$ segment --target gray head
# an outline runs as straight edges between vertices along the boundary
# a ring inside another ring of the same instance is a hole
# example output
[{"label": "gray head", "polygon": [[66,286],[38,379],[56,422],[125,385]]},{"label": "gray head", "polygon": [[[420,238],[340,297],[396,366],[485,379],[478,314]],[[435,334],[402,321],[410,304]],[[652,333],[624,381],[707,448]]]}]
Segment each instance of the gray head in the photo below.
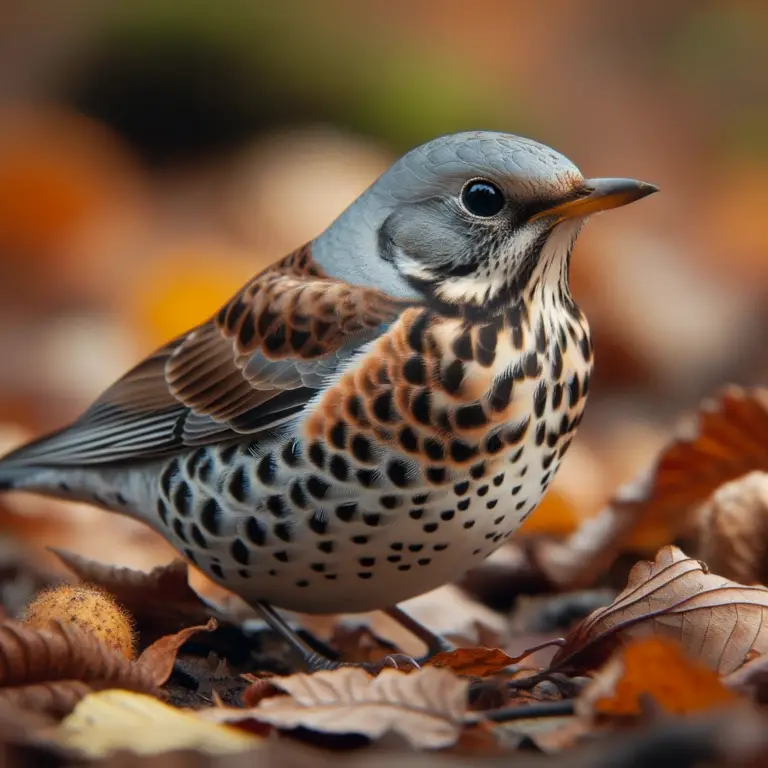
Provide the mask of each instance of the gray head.
[{"label": "gray head", "polygon": [[585,218],[593,213],[624,205],[656,191],[654,186],[629,179],[585,179],[575,165],[555,151],[532,140],[495,132],[469,132],[440,137],[409,152],[391,167],[314,242],[313,255],[329,274],[357,284],[375,285],[398,297],[435,301],[456,309],[466,305],[488,309],[513,300],[536,274],[553,262],[556,278],[567,280],[567,265],[571,247]]}]

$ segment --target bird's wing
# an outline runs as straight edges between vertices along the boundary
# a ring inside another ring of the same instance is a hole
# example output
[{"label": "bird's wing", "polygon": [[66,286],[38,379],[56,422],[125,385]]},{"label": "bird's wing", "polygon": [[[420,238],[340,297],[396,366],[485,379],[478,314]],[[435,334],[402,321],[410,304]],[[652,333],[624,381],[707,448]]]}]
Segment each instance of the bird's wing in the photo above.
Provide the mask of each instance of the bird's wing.
[{"label": "bird's wing", "polygon": [[16,461],[53,466],[92,465],[140,459],[177,452],[185,447],[228,441],[240,435],[258,436],[295,419],[330,374],[361,345],[383,331],[402,311],[406,305],[375,289],[354,286],[324,277],[318,266],[312,264],[306,248],[280,262],[253,279],[209,321],[161,348],[115,383],[70,427],[22,448],[11,457]]}]

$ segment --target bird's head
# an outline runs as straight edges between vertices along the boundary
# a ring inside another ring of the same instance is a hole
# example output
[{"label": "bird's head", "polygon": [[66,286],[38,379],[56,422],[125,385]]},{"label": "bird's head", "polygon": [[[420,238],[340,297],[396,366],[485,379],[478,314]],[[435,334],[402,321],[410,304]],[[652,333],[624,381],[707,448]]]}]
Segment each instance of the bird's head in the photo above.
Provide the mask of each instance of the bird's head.
[{"label": "bird's head", "polygon": [[585,179],[577,167],[561,154],[537,142],[507,134],[488,132],[469,132],[440,137],[405,154],[343,215],[319,241],[324,250],[337,249],[332,261],[341,260],[346,264],[332,264],[330,272],[351,282],[367,282],[403,298],[426,298],[454,308],[465,306],[487,309],[514,300],[533,278],[553,265],[557,279],[567,280],[567,261],[574,241],[585,219],[591,214],[628,204],[657,190],[653,185],[629,179]]}]

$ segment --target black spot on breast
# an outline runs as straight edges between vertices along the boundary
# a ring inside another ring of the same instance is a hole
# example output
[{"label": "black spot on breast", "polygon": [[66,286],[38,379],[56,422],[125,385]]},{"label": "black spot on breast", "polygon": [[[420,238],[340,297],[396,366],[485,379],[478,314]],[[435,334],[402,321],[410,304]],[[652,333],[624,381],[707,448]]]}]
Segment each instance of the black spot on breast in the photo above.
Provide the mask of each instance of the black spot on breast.
[{"label": "black spot on breast", "polygon": [[410,402],[410,408],[412,416],[420,423],[426,425],[430,425],[431,415],[431,397],[428,390],[422,389],[417,392]]},{"label": "black spot on breast", "polygon": [[407,339],[409,346],[418,353],[423,353],[425,350],[425,337],[427,330],[432,318],[431,313],[426,311],[422,311],[413,322],[408,330]]},{"label": "black spot on breast", "polygon": [[571,425],[569,420],[567,414],[563,414],[561,418],[559,429],[560,435],[563,436],[567,434],[571,430]]},{"label": "black spot on breast", "polygon": [[241,502],[245,501],[246,495],[246,482],[245,473],[243,467],[239,466],[231,474],[228,483],[228,489],[230,494],[236,501]]},{"label": "black spot on breast", "polygon": [[582,397],[586,397],[588,393],[590,384],[590,373],[586,372],[583,377],[582,382]]},{"label": "black spot on breast", "polygon": [[425,504],[429,499],[429,493],[425,494],[417,494],[411,497],[411,501],[415,504]]},{"label": "black spot on breast", "polygon": [[537,325],[535,339],[536,337],[536,348],[538,353],[542,354],[546,353],[548,342],[545,326],[542,318],[540,318]]},{"label": "black spot on breast", "polygon": [[524,451],[524,447],[521,447],[516,451],[510,459],[510,462],[514,464],[518,462],[522,456]]},{"label": "black spot on breast", "polygon": [[396,563],[401,561],[402,560],[402,556],[398,555],[390,555],[388,556],[387,557],[387,561],[392,563]]},{"label": "black spot on breast", "polygon": [[308,457],[312,464],[321,469],[324,467],[326,456],[326,452],[323,446],[318,442],[313,442],[310,446],[308,452]]},{"label": "black spot on breast", "polygon": [[403,497],[396,495],[389,494],[380,497],[379,501],[380,505],[386,509],[395,509],[403,504]]},{"label": "black spot on breast", "polygon": [[324,541],[317,544],[317,548],[324,553],[329,554],[333,552],[334,548],[334,541]]},{"label": "black spot on breast", "polygon": [[583,358],[585,362],[590,362],[592,355],[592,349],[590,336],[586,333],[579,341],[579,347]]},{"label": "black spot on breast", "polygon": [[403,376],[408,383],[415,385],[424,385],[426,382],[426,370],[423,359],[417,355],[411,355],[403,366]]},{"label": "black spot on breast", "polygon": [[219,450],[219,457],[222,463],[226,465],[230,464],[236,454],[239,453],[240,445],[234,443],[227,446],[223,447]]},{"label": "black spot on breast", "polygon": [[263,546],[266,542],[266,528],[254,517],[249,517],[245,529],[246,536],[252,543],[258,546]]},{"label": "black spot on breast", "polygon": [[461,496],[465,495],[469,488],[469,481],[463,481],[454,485],[454,491],[456,495]]},{"label": "black spot on breast", "polygon": [[380,422],[387,423],[392,423],[399,420],[399,415],[393,407],[393,395],[390,389],[374,399],[372,406],[373,414]]},{"label": "black spot on breast", "polygon": [[422,544],[412,544],[408,546],[408,550],[412,552],[419,552],[423,549],[424,545]]},{"label": "black spot on breast", "polygon": [[343,482],[347,480],[349,475],[350,470],[349,465],[343,457],[337,454],[332,457],[329,466],[330,473],[338,480]]},{"label": "black spot on breast", "polygon": [[518,350],[522,350],[524,346],[524,332],[522,326],[513,326],[511,335],[512,345]]},{"label": "black spot on breast", "polygon": [[516,485],[511,489],[511,493],[513,496],[518,494],[521,491],[522,487],[521,485]]},{"label": "black spot on breast", "polygon": [[478,448],[470,445],[461,440],[455,439],[450,442],[449,448],[451,458],[458,463],[463,463],[472,459],[479,453]]},{"label": "black spot on breast", "polygon": [[208,483],[211,478],[213,467],[213,463],[210,457],[206,457],[197,467],[197,476],[201,482]]},{"label": "black spot on breast", "polygon": [[461,360],[455,359],[447,366],[442,370],[441,385],[444,391],[453,395],[457,394],[460,390],[464,377],[464,366]]},{"label": "black spot on breast", "polygon": [[353,502],[349,502],[340,505],[335,508],[335,514],[340,521],[344,522],[350,522],[357,512],[358,508],[357,504]]},{"label": "black spot on breast", "polygon": [[266,502],[266,506],[270,513],[277,518],[282,518],[288,515],[289,512],[282,497],[278,495],[272,495],[267,498]]},{"label": "black spot on breast", "polygon": [[490,393],[488,403],[490,408],[494,411],[499,412],[504,410],[509,404],[512,396],[514,384],[514,378],[511,371],[507,370],[503,375],[495,380]]},{"label": "black spot on breast", "polygon": [[452,349],[454,354],[458,359],[466,361],[472,361],[473,357],[472,344],[469,329],[465,329],[462,334],[455,339],[452,345]]},{"label": "black spot on breast", "polygon": [[475,350],[475,358],[480,365],[487,367],[493,364],[495,357],[495,353],[498,336],[498,326],[495,324],[488,324],[480,327],[477,332],[477,346]]},{"label": "black spot on breast", "polygon": [[409,511],[409,515],[412,519],[417,520],[422,518],[424,514],[424,508],[414,508]]},{"label": "black spot on breast", "polygon": [[411,453],[419,452],[419,442],[416,433],[409,427],[404,427],[399,434],[399,441],[404,450]]},{"label": "black spot on breast", "polygon": [[428,558],[421,558],[417,560],[417,564],[421,566],[425,566],[430,564],[432,559]]},{"label": "black spot on breast", "polygon": [[556,455],[555,453],[551,453],[543,457],[542,462],[542,468],[546,470],[550,467]]},{"label": "black spot on breast", "polygon": [[546,406],[548,393],[546,381],[542,379],[536,387],[533,397],[534,409],[535,416],[538,418],[542,417]]},{"label": "black spot on breast", "polygon": [[438,523],[429,523],[423,525],[423,531],[426,533],[432,533],[438,530]]},{"label": "black spot on breast", "polygon": [[216,563],[212,563],[208,566],[211,573],[216,577],[220,579],[225,579],[224,574],[222,569],[220,565]]},{"label": "black spot on breast", "polygon": [[308,331],[303,331],[292,328],[290,336],[290,344],[294,351],[300,351],[311,338],[311,333]]},{"label": "black spot on breast", "polygon": [[347,426],[342,422],[336,422],[336,423],[329,432],[329,438],[331,445],[338,449],[343,450],[346,446]]},{"label": "black spot on breast", "polygon": [[424,443],[424,451],[429,459],[435,461],[441,461],[445,455],[445,448],[441,442],[433,438],[427,438]]},{"label": "black spot on breast", "polygon": [[411,566],[412,565],[407,564],[403,564],[398,566],[398,570],[402,571],[406,571],[410,570]]},{"label": "black spot on breast", "polygon": [[449,546],[449,544],[447,543],[439,543],[441,544],[436,544],[433,546],[433,550],[436,551],[442,551],[446,550]]},{"label": "black spot on breast", "polygon": [[358,423],[360,423],[364,415],[364,408],[362,399],[357,395],[353,395],[348,398],[346,402],[347,410],[352,420]]},{"label": "black spot on breast", "polygon": [[193,540],[199,547],[203,549],[208,549],[207,541],[200,528],[198,525],[193,523],[191,527],[191,535]]},{"label": "black spot on breast", "polygon": [[273,553],[273,558],[280,562],[287,563],[289,560],[288,552],[284,551],[280,551]]},{"label": "black spot on breast", "polygon": [[485,450],[492,455],[499,453],[503,449],[504,445],[498,433],[494,432],[487,437],[485,444]]},{"label": "black spot on breast", "polygon": [[289,495],[292,502],[298,507],[302,509],[306,508],[308,500],[305,492],[301,486],[300,482],[296,481],[291,484]]},{"label": "black spot on breast", "polygon": [[462,406],[456,409],[454,417],[457,427],[461,429],[471,429],[486,426],[488,423],[488,419],[480,402],[475,404]]},{"label": "black spot on breast", "polygon": [[368,537],[364,535],[357,535],[352,537],[351,541],[356,544],[361,545],[368,543]]},{"label": "black spot on breast", "polygon": [[315,512],[309,520],[309,527],[315,534],[322,535],[326,533],[329,525],[327,518],[323,515],[317,512]]},{"label": "black spot on breast", "polygon": [[428,467],[426,471],[426,477],[429,483],[438,485],[446,482],[447,474],[445,467]]},{"label": "black spot on breast", "polygon": [[326,495],[330,487],[329,483],[312,474],[306,482],[306,487],[308,491],[315,499],[322,500]]},{"label": "black spot on breast", "polygon": [[200,521],[204,529],[214,535],[218,535],[220,530],[220,524],[222,512],[220,507],[215,499],[209,497],[203,505],[200,514]]},{"label": "black spot on breast", "polygon": [[364,567],[370,567],[375,565],[375,557],[362,557],[358,559],[359,564]]},{"label": "black spot on breast", "polygon": [[265,309],[259,316],[257,324],[258,331],[260,336],[265,336],[274,322],[278,319],[277,315]]},{"label": "black spot on breast", "polygon": [[441,512],[439,517],[444,521],[448,521],[452,520],[455,516],[455,509],[449,509]]},{"label": "black spot on breast", "polygon": [[294,439],[294,440],[287,442],[282,449],[281,456],[282,461],[289,467],[296,467],[299,463],[301,459],[300,445],[299,441]]},{"label": "black spot on breast", "polygon": [[362,579],[368,579],[372,578],[372,572],[360,572],[356,574],[358,575],[357,576]]},{"label": "black spot on breast", "polygon": [[268,453],[262,457],[257,468],[257,476],[260,482],[265,485],[269,485],[274,482],[276,473],[276,464],[272,454]]},{"label": "black spot on breast", "polygon": [[561,446],[558,452],[558,457],[561,458],[564,456],[570,446],[571,440],[569,437]]},{"label": "black spot on breast", "polygon": [[168,509],[166,505],[162,499],[157,500],[156,510],[159,517],[163,524],[167,526],[168,514]]},{"label": "black spot on breast", "polygon": [[542,421],[537,424],[536,432],[535,437],[535,442],[537,446],[541,446],[543,444],[546,434],[546,424]]},{"label": "black spot on breast", "polygon": [[174,507],[178,513],[184,517],[190,516],[192,503],[192,495],[191,490],[185,482],[180,482],[178,485],[174,494]]},{"label": "black spot on breast", "polygon": [[513,445],[522,441],[526,434],[530,423],[530,418],[528,416],[520,422],[505,429],[503,434],[504,442],[508,445]]},{"label": "black spot on breast", "polygon": [[321,573],[325,570],[326,566],[326,564],[321,562],[316,562],[318,563],[311,563],[310,566],[311,569],[316,572]]},{"label": "black spot on breast", "polygon": [[410,484],[408,480],[408,467],[406,463],[399,459],[395,459],[390,462],[387,468],[387,475],[394,484],[399,487],[406,487]]},{"label": "black spot on breast", "polygon": [[562,403],[563,395],[563,386],[561,382],[557,382],[554,386],[552,392],[552,405],[553,409],[558,409]]},{"label": "black spot on breast", "polygon": [[568,396],[569,406],[572,407],[577,404],[580,398],[580,384],[578,376],[574,374],[568,381]]},{"label": "black spot on breast", "polygon": [[463,527],[466,529],[470,529],[475,525],[475,521],[474,520],[471,520],[464,522]]},{"label": "black spot on breast", "polygon": [[518,511],[525,507],[527,503],[526,499],[516,503],[515,508]]},{"label": "black spot on breast", "polygon": [[395,551],[402,551],[404,546],[402,542],[391,543],[390,548]]},{"label": "black spot on breast", "polygon": [[230,551],[232,556],[235,561],[243,565],[249,565],[249,553],[248,549],[241,539],[237,538],[230,547]]},{"label": "black spot on breast", "polygon": [[498,503],[498,499],[494,499],[489,501],[486,503],[486,507],[489,511],[490,510],[494,509],[497,505]]},{"label": "black spot on breast", "polygon": [[534,351],[529,351],[522,356],[521,363],[523,371],[527,377],[534,378],[540,375],[541,371],[541,366],[537,355]]},{"label": "black spot on breast", "polygon": [[486,466],[485,462],[480,462],[474,465],[470,469],[470,476],[476,480],[480,479],[485,476],[486,470]]},{"label": "black spot on breast", "polygon": [[457,509],[460,511],[466,511],[469,507],[472,499],[463,499],[457,503]]},{"label": "black spot on breast", "polygon": [[558,382],[563,372],[563,359],[562,354],[558,345],[554,345],[554,349],[552,354],[551,367],[551,378]]},{"label": "black spot on breast", "polygon": [[299,588],[303,588],[307,587],[309,584],[308,580],[303,579],[302,580],[298,580],[295,582],[295,586]]},{"label": "black spot on breast", "polygon": [[370,488],[377,484],[377,474],[375,470],[358,470],[356,473],[357,480],[360,485],[366,488]]},{"label": "black spot on breast", "polygon": [[363,513],[363,523],[371,527],[375,527],[379,525],[381,520],[381,515],[377,513]]},{"label": "black spot on breast", "polygon": [[273,527],[273,531],[276,536],[283,541],[289,542],[293,539],[292,532],[292,527],[287,523],[278,523]]},{"label": "black spot on breast", "polygon": [[352,455],[359,461],[366,463],[371,463],[373,458],[371,442],[367,438],[358,434],[353,437],[351,444]]},{"label": "black spot on breast", "polygon": [[325,574],[324,577],[327,580],[335,580],[338,578],[337,574]]},{"label": "black spot on breast", "polygon": [[498,487],[502,484],[504,480],[505,475],[503,472],[493,477],[492,481],[494,486]]},{"label": "black spot on breast", "polygon": [[482,485],[484,486],[480,486],[477,490],[477,495],[480,497],[486,496],[489,490],[489,486],[487,485]]},{"label": "black spot on breast", "polygon": [[183,552],[185,558],[190,562],[197,565],[197,561],[192,550],[186,547]]},{"label": "black spot on breast", "polygon": [[198,465],[207,455],[207,448],[201,447],[192,452],[188,457],[186,461],[186,469],[187,473],[190,478],[194,476]]}]

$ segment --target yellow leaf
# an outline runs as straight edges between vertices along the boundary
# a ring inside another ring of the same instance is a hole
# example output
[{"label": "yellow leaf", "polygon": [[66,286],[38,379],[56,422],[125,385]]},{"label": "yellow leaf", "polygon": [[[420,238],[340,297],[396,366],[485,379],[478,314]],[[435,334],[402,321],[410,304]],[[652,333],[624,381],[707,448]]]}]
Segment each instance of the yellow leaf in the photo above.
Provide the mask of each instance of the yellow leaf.
[{"label": "yellow leaf", "polygon": [[264,742],[262,738],[230,726],[204,721],[191,713],[176,709],[149,696],[113,689],[87,695],[52,734],[53,740],[63,746],[76,749],[92,758],[100,758],[120,750],[127,750],[136,754],[153,755],[176,750],[192,750],[218,755],[235,753],[254,749]]}]

